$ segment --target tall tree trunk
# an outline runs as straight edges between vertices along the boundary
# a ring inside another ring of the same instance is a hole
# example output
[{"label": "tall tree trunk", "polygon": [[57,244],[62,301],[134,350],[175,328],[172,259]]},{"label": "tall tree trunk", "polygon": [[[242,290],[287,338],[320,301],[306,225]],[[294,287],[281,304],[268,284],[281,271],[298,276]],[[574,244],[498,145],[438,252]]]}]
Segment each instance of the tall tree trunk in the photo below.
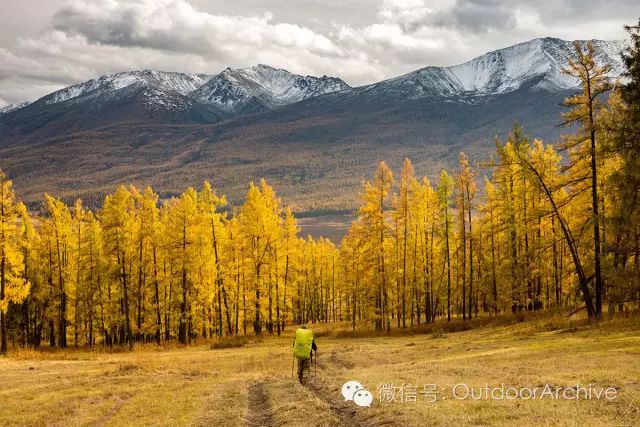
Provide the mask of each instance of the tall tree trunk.
[{"label": "tall tree trunk", "polygon": [[592,172],[591,176],[592,194],[592,215],[594,239],[594,256],[595,278],[595,317],[599,319],[602,315],[602,304],[603,282],[601,268],[601,253],[599,204],[597,182],[597,169],[596,146],[595,130],[593,130],[593,110],[590,104],[589,114],[590,112],[591,130],[590,134],[591,144],[591,166]]},{"label": "tall tree trunk", "polygon": [[335,283],[335,255],[336,254],[332,253],[332,280],[331,301],[332,321],[335,322],[336,320],[336,308],[335,304],[336,298],[335,292],[336,294]]},{"label": "tall tree trunk", "polygon": [[75,291],[74,312],[74,347],[78,347],[79,331],[79,307],[80,293],[81,261],[81,222],[78,218],[77,236],[78,234],[77,247],[78,255],[77,253],[76,276],[76,287]]},{"label": "tall tree trunk", "polygon": [[282,322],[282,330],[284,331],[287,315],[288,306],[287,303],[287,289],[289,274],[289,254],[287,249],[287,254],[285,258],[285,267],[283,288],[283,298],[284,310]]},{"label": "tall tree trunk", "polygon": [[515,313],[519,306],[518,289],[519,285],[518,272],[518,249],[515,213],[515,201],[513,177],[509,175],[509,225],[510,235],[511,257],[511,288],[512,312]]},{"label": "tall tree trunk", "polygon": [[[466,213],[465,206],[465,200],[464,189],[463,193],[460,197],[461,203],[460,217],[461,225],[460,232],[461,230],[462,248],[462,274],[461,272],[462,280],[462,293],[461,310],[464,321],[467,317],[466,306],[466,258],[467,252],[466,248],[467,244],[466,222],[465,213]],[[459,266],[458,262],[455,266]],[[460,273],[457,274],[460,276]]]},{"label": "tall tree trunk", "polygon": [[[67,298],[64,279],[62,270],[63,268],[64,257],[61,249],[58,232],[56,229],[56,245],[58,268],[58,281],[60,296],[59,319],[59,345],[63,348],[67,346],[66,333],[66,329],[67,323],[66,318]],[[55,227],[58,227],[57,223]]]},{"label": "tall tree trunk", "polygon": [[559,280],[558,259],[558,251],[556,237],[556,233],[555,218],[556,217],[552,216],[552,235],[553,243],[552,247],[553,265],[553,275],[555,295],[555,302],[556,306],[560,306]]},{"label": "tall tree trunk", "polygon": [[635,279],[637,284],[638,298],[639,298],[638,303],[638,307],[640,310],[640,227],[636,224],[634,231],[634,267]]},{"label": "tall tree trunk", "polygon": [[445,204],[445,247],[446,253],[445,255],[446,259],[447,277],[447,321],[451,321],[451,269],[450,256],[449,233],[448,208]]},{"label": "tall tree trunk", "polygon": [[468,308],[469,312],[468,317],[470,320],[472,317],[473,301],[473,276],[474,272],[473,263],[473,231],[472,227],[471,206],[471,197],[470,190],[467,183],[467,209],[469,229],[469,271],[469,295]]},{"label": "tall tree trunk", "polygon": [[123,308],[125,320],[124,331],[125,339],[127,343],[131,343],[131,333],[130,312],[129,307],[128,284],[126,267],[123,260],[121,268],[121,277],[123,288]]},{"label": "tall tree trunk", "polygon": [[153,247],[153,260],[154,282],[154,301],[156,309],[156,328],[155,339],[157,344],[160,345],[161,343],[161,327],[162,329],[161,316],[160,301],[159,288],[157,256],[157,249],[155,245]]},{"label": "tall tree trunk", "polygon": [[239,336],[239,310],[240,296],[241,278],[240,263],[238,259],[237,268],[236,288],[235,315],[235,334]]},{"label": "tall tree trunk", "polygon": [[273,317],[273,283],[272,270],[272,266],[270,263],[268,266],[268,318],[267,329],[269,334],[273,334],[273,324],[274,326]]},{"label": "tall tree trunk", "polygon": [[140,340],[140,336],[142,328],[142,312],[143,290],[144,285],[143,280],[143,249],[144,245],[143,230],[143,215],[140,215],[140,232],[138,266],[138,284],[137,307],[137,329],[136,334]]},{"label": "tall tree trunk", "polygon": [[[0,310],[0,354],[6,354],[8,350],[7,327],[7,316],[5,312]],[[6,257],[3,248],[0,261],[0,301],[4,301],[5,297],[6,264]]]},{"label": "tall tree trunk", "polygon": [[242,284],[243,306],[243,335],[246,336],[247,334],[247,313],[246,292],[246,282],[244,272],[244,268],[242,271]]},{"label": "tall tree trunk", "polygon": [[180,326],[178,332],[178,341],[180,341],[180,344],[187,344],[187,338],[188,316],[187,311],[188,311],[187,290],[187,270],[183,260],[182,271],[182,278],[181,282],[182,294],[182,300],[180,303]]},{"label": "tall tree trunk", "polygon": [[[48,240],[47,249],[48,247],[48,273],[47,277],[49,286],[49,301],[53,301],[54,295],[53,272],[53,258],[52,251],[51,242],[52,241]],[[49,314],[49,344],[51,348],[56,347],[56,339],[54,321],[53,316]]]},{"label": "tall tree trunk", "polygon": [[417,324],[420,325],[420,316],[421,318],[419,298],[417,287],[417,251],[418,233],[417,220],[416,223],[414,237],[413,264],[411,303],[411,313],[410,324],[412,328],[414,325],[414,307],[416,310]]},{"label": "tall tree trunk", "polygon": [[402,327],[406,329],[406,293],[407,277],[406,273],[407,267],[407,251],[408,229],[408,192],[405,188],[404,208],[403,233],[404,233],[403,240],[403,256],[402,297]]},{"label": "tall tree trunk", "polygon": [[494,209],[492,204],[490,210],[490,221],[491,225],[490,238],[491,242],[492,276],[492,284],[493,306],[493,311],[496,316],[498,313],[498,299],[497,280],[496,276],[495,243],[495,239],[494,216]]},{"label": "tall tree trunk", "polygon": [[183,260],[182,272],[181,277],[181,288],[182,292],[181,311],[180,315],[179,336],[179,342],[182,344],[187,344],[188,326],[188,307],[187,284],[187,270]]},{"label": "tall tree trunk", "polygon": [[260,299],[261,295],[260,288],[260,274],[261,266],[259,262],[255,265],[255,309],[254,332],[255,335],[262,335],[262,323],[260,309]]},{"label": "tall tree trunk", "polygon": [[435,231],[435,212],[432,217],[431,228],[429,243],[429,265],[428,269],[429,285],[429,315],[428,321],[431,323],[435,322],[436,314],[434,299],[434,294],[433,290],[434,282],[434,253]]},{"label": "tall tree trunk", "polygon": [[596,317],[596,312],[588,285],[589,281],[584,271],[575,240],[556,203],[552,193],[538,170],[525,159],[520,158],[520,160],[528,170],[533,173],[552,207],[553,211],[559,222],[572,258],[585,304],[589,318]]},{"label": "tall tree trunk", "polygon": [[395,276],[396,288],[396,309],[397,327],[400,328],[401,324],[402,317],[401,310],[402,309],[401,302],[402,297],[401,294],[401,287],[400,278],[397,273],[399,268],[399,252],[400,248],[399,241],[399,222],[396,216],[395,227],[395,264],[396,278]]},{"label": "tall tree trunk", "polygon": [[279,286],[279,280],[278,261],[277,250],[274,250],[275,266],[275,288],[276,310],[276,324],[277,334],[279,337],[281,333],[280,310]]},{"label": "tall tree trunk", "polygon": [[356,319],[357,301],[358,297],[359,277],[358,256],[354,257],[354,262],[355,278],[353,294],[352,301],[352,330],[356,331],[355,330],[356,326]]},{"label": "tall tree trunk", "polygon": [[523,187],[522,196],[523,194],[523,211],[524,243],[524,250],[525,254],[524,259],[524,268],[525,280],[527,288],[527,299],[526,310],[531,311],[533,308],[533,296],[531,279],[530,268],[529,234],[528,227],[528,205],[527,196],[526,179],[523,175],[522,183]]},{"label": "tall tree trunk", "polygon": [[[165,341],[169,341],[171,338],[171,312],[173,280],[173,263],[171,260],[169,263],[169,288],[167,293],[167,285],[165,281],[164,292],[165,330]],[[166,279],[167,276],[166,265],[167,263],[166,258],[163,262],[163,274]]]}]

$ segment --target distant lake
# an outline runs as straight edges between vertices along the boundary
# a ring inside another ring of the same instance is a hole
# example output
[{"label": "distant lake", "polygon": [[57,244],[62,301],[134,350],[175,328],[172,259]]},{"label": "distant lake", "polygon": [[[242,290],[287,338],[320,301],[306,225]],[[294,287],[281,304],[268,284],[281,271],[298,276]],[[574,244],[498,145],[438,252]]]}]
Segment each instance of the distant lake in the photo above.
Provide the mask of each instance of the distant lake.
[{"label": "distant lake", "polygon": [[328,214],[324,215],[297,218],[299,228],[301,229],[300,235],[305,238],[310,235],[315,239],[322,237],[330,239],[334,244],[338,245],[346,233],[351,223],[354,219],[354,214]]}]

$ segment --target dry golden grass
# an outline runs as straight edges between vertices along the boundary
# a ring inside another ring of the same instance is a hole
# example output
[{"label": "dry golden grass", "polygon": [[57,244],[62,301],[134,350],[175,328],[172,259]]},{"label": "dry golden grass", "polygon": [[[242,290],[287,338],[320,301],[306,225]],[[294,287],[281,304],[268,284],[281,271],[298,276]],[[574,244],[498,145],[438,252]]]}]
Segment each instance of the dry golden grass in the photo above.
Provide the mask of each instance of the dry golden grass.
[{"label": "dry golden grass", "polygon": [[[640,318],[620,319],[593,325],[554,317],[504,325],[488,323],[463,332],[448,332],[444,329],[415,335],[338,337],[328,331],[326,326],[317,328],[319,349],[317,377],[311,377],[305,388],[291,378],[291,329],[281,338],[250,339],[242,348],[211,349],[210,343],[186,348],[159,349],[141,346],[130,352],[113,353],[80,351],[46,352],[15,350],[0,362],[0,425],[204,425],[226,426],[241,425],[329,426],[341,425],[637,425],[640,414]],[[505,385],[519,387],[543,385],[617,387],[617,400],[548,400],[480,401],[451,399],[451,390],[457,382],[477,387]],[[380,384],[438,385],[440,400],[429,404],[419,395],[416,403],[379,402],[377,389]],[[372,408],[359,408],[341,398],[340,387],[345,381],[353,379],[361,381],[376,397]]]}]

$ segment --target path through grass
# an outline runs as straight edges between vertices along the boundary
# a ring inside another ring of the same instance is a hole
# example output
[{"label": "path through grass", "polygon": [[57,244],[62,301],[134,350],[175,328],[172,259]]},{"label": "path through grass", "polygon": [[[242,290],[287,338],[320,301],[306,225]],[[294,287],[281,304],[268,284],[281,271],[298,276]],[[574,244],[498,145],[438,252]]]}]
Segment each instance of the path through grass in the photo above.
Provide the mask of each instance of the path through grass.
[{"label": "path through grass", "polygon": [[[0,360],[0,425],[104,426],[127,425],[206,425],[245,426],[425,425],[636,425],[640,419],[640,321],[633,319],[612,321],[590,326],[555,325],[547,321],[534,321],[505,326],[491,326],[460,332],[384,337],[337,338],[328,334],[317,339],[320,347],[317,376],[304,388],[291,378],[291,329],[285,337],[250,341],[242,348],[211,349],[209,345],[158,350],[152,347],[140,347],[132,352],[106,353],[69,350],[55,353],[18,350]],[[564,388],[579,385],[616,388],[618,396],[615,400],[455,400],[451,390],[460,382],[476,389],[491,386],[534,387],[548,385]],[[437,386],[437,402],[429,403],[424,395],[418,395],[415,403],[402,401],[378,402],[378,387],[382,384],[398,386],[412,384],[421,392],[425,384]],[[358,380],[377,397],[371,408],[360,408],[342,399],[339,388],[348,380]]]}]

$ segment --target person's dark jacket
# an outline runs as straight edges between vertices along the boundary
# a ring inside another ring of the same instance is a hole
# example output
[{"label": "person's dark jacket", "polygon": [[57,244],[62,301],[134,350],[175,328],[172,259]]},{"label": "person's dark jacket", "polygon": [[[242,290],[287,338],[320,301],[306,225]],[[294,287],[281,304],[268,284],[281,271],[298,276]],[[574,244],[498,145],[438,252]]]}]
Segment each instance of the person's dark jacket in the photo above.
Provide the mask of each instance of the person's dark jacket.
[{"label": "person's dark jacket", "polygon": [[310,354],[310,363],[313,363],[313,356],[314,352],[317,352],[317,346],[314,339],[312,342],[312,352]]}]

